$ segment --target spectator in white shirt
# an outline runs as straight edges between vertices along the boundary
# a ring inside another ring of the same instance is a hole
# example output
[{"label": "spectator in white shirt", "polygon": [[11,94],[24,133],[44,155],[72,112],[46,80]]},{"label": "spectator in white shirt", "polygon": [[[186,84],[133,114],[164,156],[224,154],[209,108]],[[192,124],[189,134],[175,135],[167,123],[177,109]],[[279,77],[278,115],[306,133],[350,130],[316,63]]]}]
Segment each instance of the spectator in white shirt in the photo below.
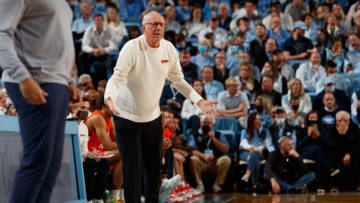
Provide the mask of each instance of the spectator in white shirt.
[{"label": "spectator in white shirt", "polygon": [[201,30],[206,29],[207,25],[206,21],[203,18],[202,10],[200,7],[196,6],[195,5],[192,9],[189,19],[186,23],[185,26],[187,32],[189,37],[194,36],[198,37],[199,34]]},{"label": "spectator in white shirt", "polygon": [[[193,116],[202,117],[204,116],[204,114],[199,106],[198,106],[190,100],[188,99],[186,99],[183,104],[183,107],[181,113],[181,117],[185,119],[189,119]],[[196,92],[200,95],[205,99],[208,99],[205,92],[203,83],[201,80],[197,79],[192,83],[192,86]]]},{"label": "spectator in white shirt", "polygon": [[301,112],[305,114],[309,113],[312,109],[312,103],[310,98],[307,93],[306,93],[300,79],[294,78],[288,82],[288,93],[282,97],[281,107],[282,105],[289,116],[292,110],[290,102],[292,98],[298,98],[299,100],[299,106],[297,110],[297,112]]},{"label": "spectator in white shirt", "polygon": [[173,6],[167,6],[165,9],[165,13],[164,15],[166,23],[166,26],[165,31],[172,31],[178,34],[179,33],[180,33],[181,28],[179,22],[176,21],[176,8]]},{"label": "spectator in white shirt", "polygon": [[218,98],[219,103],[217,107],[220,116],[227,116],[237,118],[246,117],[247,113],[250,108],[249,102],[246,94],[238,90],[239,85],[236,79],[232,78],[228,78],[225,82],[226,90],[223,91],[219,93]]},{"label": "spectator in white shirt", "polygon": [[119,10],[117,7],[113,6],[112,6],[108,8],[105,21],[105,24],[109,26],[112,30],[112,35],[114,39],[116,42],[120,42],[123,38],[123,37],[128,35],[127,30],[124,23],[123,22],[119,20]]},{"label": "spectator in white shirt", "polygon": [[220,27],[219,26],[219,17],[212,17],[209,21],[209,26],[205,29],[201,30],[199,34],[199,41],[204,40],[207,33],[212,32],[215,34],[216,41],[215,42],[215,46],[220,49],[223,50],[226,48],[226,44],[227,34],[226,30]]},{"label": "spectator in white shirt", "polygon": [[[110,60],[109,57],[109,53],[116,50],[117,48],[113,35],[112,30],[108,25],[104,25],[104,17],[100,14],[95,14],[93,18],[94,24],[86,30],[83,38],[82,45],[82,51],[80,54],[80,62],[81,66],[79,72],[80,73],[90,73],[90,65],[95,61],[106,61]],[[99,76],[93,74],[92,76],[95,83],[98,81]],[[100,78],[103,79],[105,78]]]},{"label": "spectator in white shirt", "polygon": [[289,15],[282,13],[280,7],[280,3],[279,1],[275,1],[270,4],[270,8],[271,14],[264,18],[263,19],[263,23],[269,30],[271,20],[272,18],[272,14],[274,13],[279,15],[281,19],[283,29],[287,30],[288,31],[292,31],[294,26],[293,23],[292,17]]}]

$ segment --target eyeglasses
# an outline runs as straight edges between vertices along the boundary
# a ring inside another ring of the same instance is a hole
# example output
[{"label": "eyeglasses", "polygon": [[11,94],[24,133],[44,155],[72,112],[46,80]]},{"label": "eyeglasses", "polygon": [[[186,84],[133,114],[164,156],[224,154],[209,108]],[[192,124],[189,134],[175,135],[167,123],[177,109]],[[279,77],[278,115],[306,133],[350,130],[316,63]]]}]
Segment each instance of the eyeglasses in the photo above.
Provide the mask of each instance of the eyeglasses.
[{"label": "eyeglasses", "polygon": [[148,23],[144,23],[144,25],[150,25],[152,27],[156,27],[160,26],[162,28],[166,25],[164,23],[156,22],[146,22]]}]

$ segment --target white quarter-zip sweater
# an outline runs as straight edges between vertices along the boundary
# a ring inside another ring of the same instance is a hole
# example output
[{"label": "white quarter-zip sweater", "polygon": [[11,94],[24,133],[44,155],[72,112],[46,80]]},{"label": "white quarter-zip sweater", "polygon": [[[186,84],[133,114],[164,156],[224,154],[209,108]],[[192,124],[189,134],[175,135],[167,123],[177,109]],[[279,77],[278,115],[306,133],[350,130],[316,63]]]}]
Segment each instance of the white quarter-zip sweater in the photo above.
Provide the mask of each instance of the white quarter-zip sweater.
[{"label": "white quarter-zip sweater", "polygon": [[149,122],[159,117],[161,113],[160,111],[159,102],[166,78],[170,80],[176,89],[193,102],[198,103],[202,98],[184,79],[177,52],[175,48],[168,40],[161,39],[159,48],[151,48],[146,41],[145,36],[141,36],[126,43],[122,49],[114,69],[114,73],[108,82],[105,93],[105,101],[110,95],[115,102],[116,107],[120,114],[116,116],[136,122]]}]

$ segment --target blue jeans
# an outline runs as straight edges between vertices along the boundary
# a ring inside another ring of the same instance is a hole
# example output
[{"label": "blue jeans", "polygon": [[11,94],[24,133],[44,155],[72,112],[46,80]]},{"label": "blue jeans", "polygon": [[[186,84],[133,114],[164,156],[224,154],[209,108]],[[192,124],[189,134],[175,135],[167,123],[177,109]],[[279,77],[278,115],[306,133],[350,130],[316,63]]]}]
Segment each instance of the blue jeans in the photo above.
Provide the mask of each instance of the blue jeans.
[{"label": "blue jeans", "polygon": [[283,181],[275,175],[272,176],[276,179],[276,180],[280,186],[282,190],[286,193],[287,193],[292,189],[296,189],[300,187],[304,186],[312,182],[315,178],[315,174],[312,172],[308,172],[297,180],[294,184],[289,184]]},{"label": "blue jeans", "polygon": [[19,114],[19,121],[20,131],[23,147],[23,153],[20,166],[16,173],[10,198],[10,203],[17,203],[21,202],[34,203],[46,203],[50,201],[51,193],[58,173],[60,169],[64,142],[65,119],[68,111],[69,93],[68,87],[64,85],[50,83],[42,84],[41,87],[49,95],[46,97],[47,103],[39,105],[32,105],[27,103],[23,97],[19,89],[19,85],[14,83],[5,83],[5,87]]},{"label": "blue jeans", "polygon": [[322,149],[319,145],[309,145],[305,147],[304,147],[301,154],[301,157],[308,159],[312,159],[316,161],[316,170],[315,168],[316,176],[316,181],[319,185],[320,187],[324,187],[325,185],[326,180],[329,176],[330,166],[329,162]]},{"label": "blue jeans", "polygon": [[260,152],[254,151],[248,156],[250,156],[248,161],[247,170],[253,171],[252,172],[252,184],[256,184],[260,183],[261,174],[260,173],[261,166],[260,161],[264,159],[264,155],[259,153]]}]

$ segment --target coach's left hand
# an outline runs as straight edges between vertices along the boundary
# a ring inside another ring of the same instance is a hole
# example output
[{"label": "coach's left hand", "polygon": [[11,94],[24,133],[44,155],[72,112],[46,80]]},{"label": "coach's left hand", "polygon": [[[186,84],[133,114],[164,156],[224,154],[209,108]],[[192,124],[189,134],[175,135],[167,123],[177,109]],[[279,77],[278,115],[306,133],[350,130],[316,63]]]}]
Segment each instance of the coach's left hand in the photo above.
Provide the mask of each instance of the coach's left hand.
[{"label": "coach's left hand", "polygon": [[209,101],[202,99],[198,102],[198,106],[200,107],[207,117],[209,117],[215,119],[217,116],[218,115],[216,109],[215,110],[215,105],[219,103],[216,101]]}]

